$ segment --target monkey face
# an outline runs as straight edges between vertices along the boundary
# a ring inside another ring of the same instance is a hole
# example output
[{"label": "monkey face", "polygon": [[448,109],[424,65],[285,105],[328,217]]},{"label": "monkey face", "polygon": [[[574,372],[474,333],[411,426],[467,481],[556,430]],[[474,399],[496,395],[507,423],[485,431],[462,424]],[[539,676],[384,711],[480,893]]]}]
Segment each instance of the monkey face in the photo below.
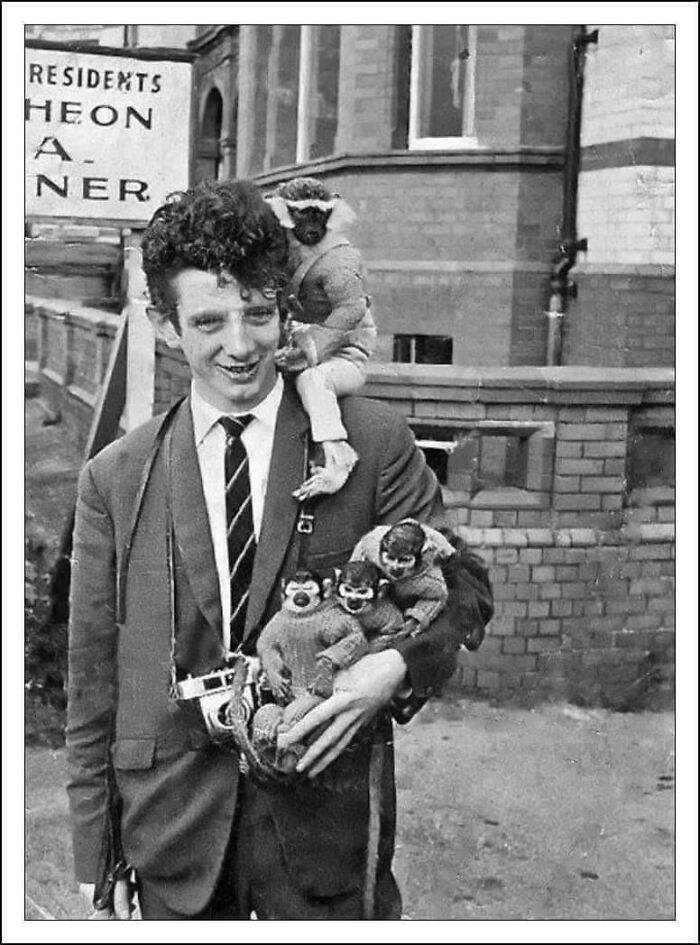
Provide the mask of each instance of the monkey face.
[{"label": "monkey face", "polygon": [[336,594],[338,600],[343,608],[349,613],[358,616],[363,613],[375,603],[378,597],[381,580],[380,572],[376,565],[371,562],[363,561],[350,561],[345,564],[337,574],[338,580]]},{"label": "monkey face", "polygon": [[331,213],[331,209],[325,209],[315,206],[308,206],[301,209],[288,204],[288,209],[294,225],[292,232],[300,243],[310,246],[317,244],[326,234],[327,223]]},{"label": "monkey face", "polygon": [[339,583],[337,590],[337,596],[343,608],[349,613],[355,616],[358,616],[366,611],[374,602],[377,596],[374,587],[367,585],[357,585],[349,583]]},{"label": "monkey face", "polygon": [[417,560],[415,555],[405,554],[399,554],[383,550],[380,553],[380,563],[385,572],[390,576],[392,580],[399,580],[408,576],[413,573],[416,568]]},{"label": "monkey face", "polygon": [[283,598],[282,605],[284,609],[297,613],[304,613],[313,611],[323,600],[323,590],[319,582],[311,577],[300,579],[295,578],[290,580],[283,586]]}]

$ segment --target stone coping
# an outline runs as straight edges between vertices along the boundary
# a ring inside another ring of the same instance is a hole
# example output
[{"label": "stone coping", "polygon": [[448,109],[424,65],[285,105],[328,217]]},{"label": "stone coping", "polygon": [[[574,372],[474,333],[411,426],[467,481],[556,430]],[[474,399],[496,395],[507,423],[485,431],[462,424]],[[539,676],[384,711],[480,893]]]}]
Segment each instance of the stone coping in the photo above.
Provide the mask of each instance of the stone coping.
[{"label": "stone coping", "polygon": [[676,374],[672,368],[603,368],[584,366],[564,366],[560,367],[540,366],[470,367],[451,365],[399,364],[395,363],[385,364],[373,362],[368,371],[368,383],[392,385],[414,384],[450,387],[480,387],[567,389],[603,389],[612,387],[630,389],[673,388]]},{"label": "stone coping", "polygon": [[79,300],[49,299],[37,297],[27,297],[25,301],[25,311],[33,311],[37,313],[62,318],[69,317],[72,321],[88,323],[100,327],[111,327],[116,328],[120,323],[122,318],[121,314],[102,309],[95,308],[85,304]]},{"label": "stone coping", "polygon": [[624,545],[636,543],[666,543],[675,541],[675,524],[644,524],[630,523],[621,529],[614,531],[606,531],[589,528],[474,528],[466,526],[458,526],[458,534],[472,547],[505,546],[534,547],[584,547]]},{"label": "stone coping", "polygon": [[272,170],[249,175],[254,182],[260,185],[269,185],[290,179],[297,176],[310,176],[321,177],[327,174],[367,169],[392,170],[408,167],[428,167],[436,171],[447,170],[452,167],[482,167],[492,169],[507,169],[538,168],[555,171],[562,170],[565,150],[561,147],[536,147],[522,146],[511,148],[484,148],[436,150],[372,150],[341,153],[298,164],[283,166]]}]

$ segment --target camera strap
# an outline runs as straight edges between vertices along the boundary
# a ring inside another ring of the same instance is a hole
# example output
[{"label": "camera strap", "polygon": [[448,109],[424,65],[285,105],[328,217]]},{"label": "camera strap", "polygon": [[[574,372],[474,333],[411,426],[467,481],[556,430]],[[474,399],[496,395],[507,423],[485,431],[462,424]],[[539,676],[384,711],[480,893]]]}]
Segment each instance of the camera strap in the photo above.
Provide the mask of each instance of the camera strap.
[{"label": "camera strap", "polygon": [[[297,570],[305,568],[309,542],[315,526],[315,503],[313,499],[308,499],[300,503],[295,528],[292,551],[290,558],[290,564],[289,577],[293,576]],[[304,441],[304,461],[303,466],[306,478],[310,475],[310,461],[309,436],[308,432]]]},{"label": "camera strap", "polygon": [[[129,563],[135,534],[148,484],[160,449],[164,447],[167,480],[166,497],[166,530],[167,558],[171,619],[171,640],[174,641],[175,608],[174,563],[174,541],[171,504],[170,464],[169,460],[174,418],[184,402],[186,398],[181,398],[172,406],[162,418],[141,473],[138,487],[132,508],[132,515],[126,542],[118,559],[116,582],[117,595],[116,608],[116,619],[119,624],[124,623],[126,615],[126,592]],[[174,678],[174,662],[171,658],[171,677]],[[174,647],[173,641],[170,649]]]}]

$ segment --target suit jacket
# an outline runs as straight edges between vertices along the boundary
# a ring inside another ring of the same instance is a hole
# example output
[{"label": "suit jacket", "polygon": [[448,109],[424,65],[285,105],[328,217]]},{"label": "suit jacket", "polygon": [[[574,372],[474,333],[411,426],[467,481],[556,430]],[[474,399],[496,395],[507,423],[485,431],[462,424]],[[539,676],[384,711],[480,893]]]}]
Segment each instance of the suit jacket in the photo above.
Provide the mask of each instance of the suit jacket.
[{"label": "suit jacket", "polygon": [[[203,909],[211,895],[229,838],[235,810],[238,763],[234,754],[210,744],[202,724],[168,696],[172,656],[170,603],[166,550],[165,499],[169,481],[175,541],[175,615],[178,635],[210,640],[211,669],[220,657],[221,610],[215,562],[195,447],[189,401],[185,401],[173,419],[170,471],[165,468],[162,448],[156,456],[133,537],[122,622],[116,623],[116,562],[131,530],[135,494],[160,424],[158,417],[111,444],[87,464],[80,476],[74,540],[70,627],[67,744],[76,878],[94,883],[106,801],[105,773],[111,758],[123,803],[122,836],[126,857],[170,907],[188,915]],[[439,504],[439,489],[405,422],[386,406],[361,398],[346,398],[342,416],[360,460],[343,490],[317,503],[315,528],[308,540],[305,566],[323,571],[347,561],[359,538],[373,526],[407,517],[427,519]],[[332,895],[356,882],[366,843],[367,783],[364,774],[350,794],[316,787],[301,788],[296,796],[278,793],[269,797],[291,869],[311,894]],[[290,493],[303,481],[308,420],[291,385],[287,385],[277,419],[264,513],[254,567],[246,623],[246,646],[252,650],[258,631],[279,607],[279,579],[295,567],[293,548],[298,504]],[[460,634],[440,619],[424,635],[397,645],[405,659],[418,703],[453,672]],[[384,769],[380,868],[388,868],[393,851],[394,817],[393,758],[389,752]],[[364,772],[370,748],[360,740],[357,750],[333,765]],[[387,717],[379,722],[390,745],[391,724]]]}]

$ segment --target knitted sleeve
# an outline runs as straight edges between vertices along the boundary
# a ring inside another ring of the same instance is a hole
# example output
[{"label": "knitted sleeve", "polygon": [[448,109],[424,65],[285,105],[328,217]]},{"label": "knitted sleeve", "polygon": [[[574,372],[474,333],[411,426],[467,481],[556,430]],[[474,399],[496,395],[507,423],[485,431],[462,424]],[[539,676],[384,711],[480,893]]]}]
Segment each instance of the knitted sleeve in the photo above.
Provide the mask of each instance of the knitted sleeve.
[{"label": "knitted sleeve", "polygon": [[422,629],[426,628],[444,608],[447,600],[447,589],[441,569],[437,567],[431,567],[415,575],[414,581],[408,582],[402,590],[403,594],[409,592],[417,598],[416,602],[403,613],[406,618],[411,617],[419,622]]}]

